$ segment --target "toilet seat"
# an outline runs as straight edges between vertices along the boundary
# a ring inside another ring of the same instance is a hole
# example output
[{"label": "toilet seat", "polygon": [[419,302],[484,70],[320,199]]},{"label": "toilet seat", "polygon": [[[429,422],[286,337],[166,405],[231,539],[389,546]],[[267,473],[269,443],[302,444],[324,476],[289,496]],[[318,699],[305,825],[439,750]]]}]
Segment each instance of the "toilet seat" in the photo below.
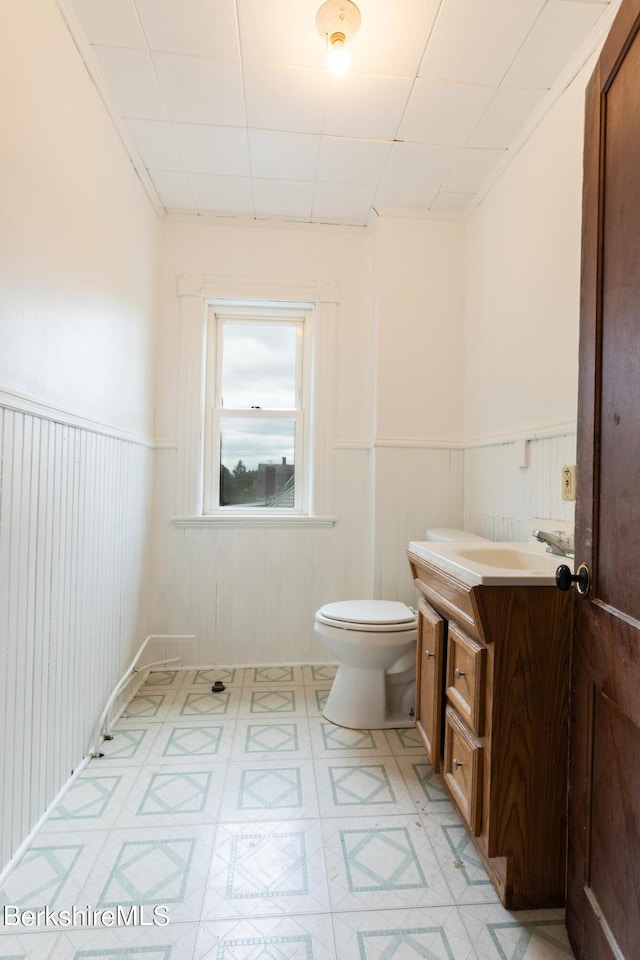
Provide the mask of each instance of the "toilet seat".
[{"label": "toilet seat", "polygon": [[316,621],[338,629],[358,631],[366,633],[402,632],[415,630],[417,622],[417,614],[403,602],[378,600],[357,600],[332,602],[321,607],[316,614]]}]

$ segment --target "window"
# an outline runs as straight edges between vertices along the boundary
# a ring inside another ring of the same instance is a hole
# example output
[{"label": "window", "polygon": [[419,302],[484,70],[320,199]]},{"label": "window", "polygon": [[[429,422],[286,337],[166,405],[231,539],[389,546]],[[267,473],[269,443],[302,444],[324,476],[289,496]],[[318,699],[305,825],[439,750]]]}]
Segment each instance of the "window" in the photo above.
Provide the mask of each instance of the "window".
[{"label": "window", "polygon": [[207,337],[204,508],[206,514],[240,513],[272,515],[307,514],[310,508],[310,469],[311,327],[313,312],[310,304],[272,303],[231,303],[227,302],[209,305]]}]

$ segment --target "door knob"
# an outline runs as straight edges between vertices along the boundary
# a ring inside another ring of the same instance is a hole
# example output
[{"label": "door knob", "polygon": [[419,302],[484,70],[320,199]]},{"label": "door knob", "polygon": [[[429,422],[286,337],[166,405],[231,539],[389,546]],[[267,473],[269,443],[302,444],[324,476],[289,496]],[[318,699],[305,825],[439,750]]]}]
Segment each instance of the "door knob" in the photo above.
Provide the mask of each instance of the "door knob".
[{"label": "door knob", "polygon": [[578,592],[582,597],[588,593],[590,584],[590,572],[588,567],[584,562],[578,567],[577,574],[572,574],[570,567],[564,564],[557,567],[555,576],[557,588],[567,592],[571,587],[573,583],[576,583]]}]

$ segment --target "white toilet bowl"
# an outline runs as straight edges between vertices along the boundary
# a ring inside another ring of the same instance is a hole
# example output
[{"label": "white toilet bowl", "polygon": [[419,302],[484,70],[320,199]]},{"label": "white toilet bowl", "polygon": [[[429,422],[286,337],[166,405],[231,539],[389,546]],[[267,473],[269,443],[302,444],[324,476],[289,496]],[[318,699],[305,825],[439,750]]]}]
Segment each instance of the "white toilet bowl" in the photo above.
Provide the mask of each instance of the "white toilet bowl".
[{"label": "white toilet bowl", "polygon": [[373,729],[414,726],[413,709],[415,694],[415,655],[417,632],[417,617],[415,611],[399,601],[359,600],[325,604],[316,612],[314,631],[340,662],[324,711],[325,718],[338,725],[356,729]]}]

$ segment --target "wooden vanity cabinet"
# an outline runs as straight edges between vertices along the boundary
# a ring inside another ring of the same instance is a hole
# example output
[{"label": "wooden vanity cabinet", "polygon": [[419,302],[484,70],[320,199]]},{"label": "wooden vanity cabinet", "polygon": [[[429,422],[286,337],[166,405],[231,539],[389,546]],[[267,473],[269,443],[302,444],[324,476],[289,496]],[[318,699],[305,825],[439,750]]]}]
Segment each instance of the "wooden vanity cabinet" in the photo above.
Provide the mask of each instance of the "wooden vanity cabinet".
[{"label": "wooden vanity cabinet", "polygon": [[552,586],[472,586],[409,550],[409,561],[419,594],[418,613],[416,724],[431,762],[462,817],[503,904],[512,909],[558,906],[564,902],[565,887],[569,668],[571,597]]}]

